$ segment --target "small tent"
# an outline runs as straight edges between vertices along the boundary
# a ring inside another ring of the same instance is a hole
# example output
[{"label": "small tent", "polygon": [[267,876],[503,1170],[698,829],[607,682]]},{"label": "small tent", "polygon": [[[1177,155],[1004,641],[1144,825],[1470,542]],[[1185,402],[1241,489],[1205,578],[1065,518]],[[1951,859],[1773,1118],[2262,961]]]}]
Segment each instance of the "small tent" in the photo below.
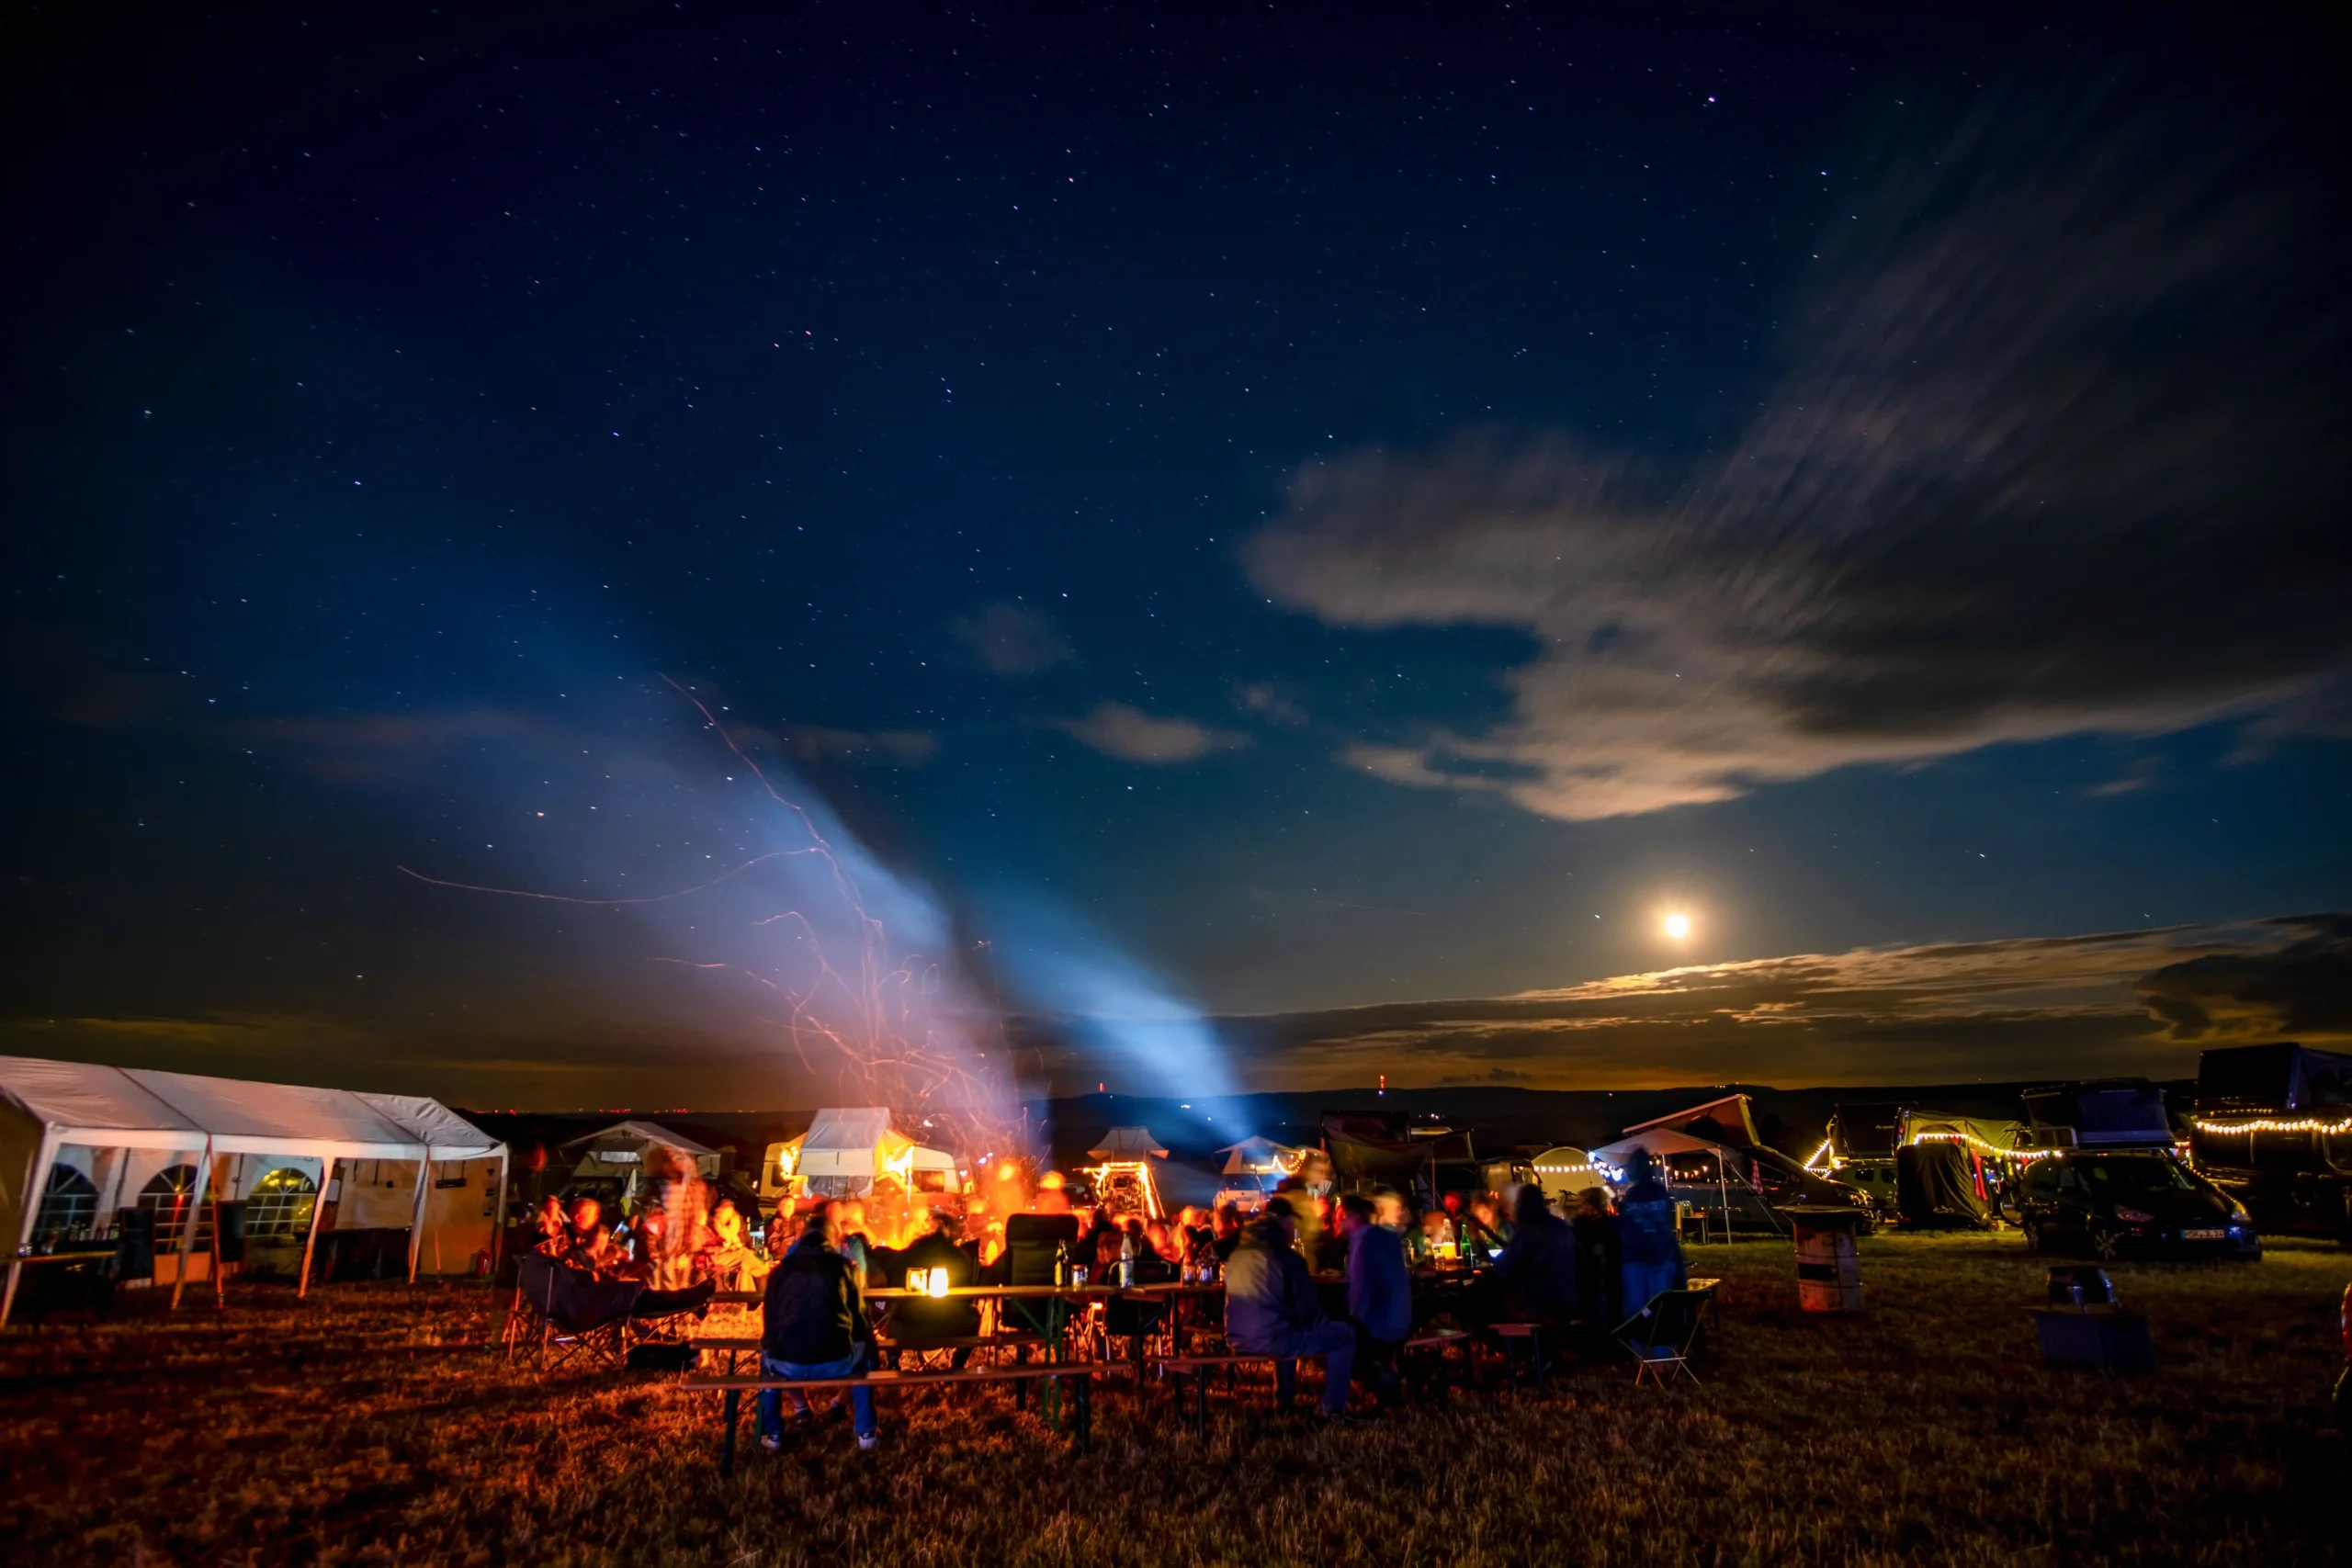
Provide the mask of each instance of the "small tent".
[{"label": "small tent", "polygon": [[1600,1183],[1602,1177],[1591,1155],[1582,1148],[1563,1145],[1551,1148],[1536,1156],[1530,1164],[1535,1183],[1544,1190],[1548,1201],[1558,1201]]},{"label": "small tent", "polygon": [[479,1245],[494,1247],[508,1159],[505,1146],[430,1098],[311,1088],[19,1057],[0,1057],[0,1234],[11,1238],[12,1251],[0,1324],[13,1303],[26,1260],[59,1244],[104,1240],[126,1206],[153,1209],[173,1223],[156,1273],[178,1284],[189,1277],[208,1198],[224,1202],[292,1196],[303,1219],[300,1286],[307,1290],[311,1250],[327,1207],[335,1208],[337,1230],[406,1227],[409,1277],[416,1277],[430,1235],[438,1272],[452,1256],[468,1268]]},{"label": "small tent", "polygon": [[659,1123],[631,1118],[563,1144],[562,1149],[582,1151],[574,1174],[582,1178],[608,1177],[616,1173],[616,1168],[641,1168],[647,1154],[655,1146],[671,1148],[692,1158],[698,1174],[706,1178],[718,1177],[722,1161],[720,1154]]}]

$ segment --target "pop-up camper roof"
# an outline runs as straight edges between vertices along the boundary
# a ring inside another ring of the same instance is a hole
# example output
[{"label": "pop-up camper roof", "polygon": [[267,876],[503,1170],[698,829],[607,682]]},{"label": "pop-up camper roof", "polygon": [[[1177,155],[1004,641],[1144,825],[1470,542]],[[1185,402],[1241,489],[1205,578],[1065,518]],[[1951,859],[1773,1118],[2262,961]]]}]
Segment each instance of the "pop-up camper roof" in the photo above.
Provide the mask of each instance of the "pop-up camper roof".
[{"label": "pop-up camper roof", "polygon": [[1627,1135],[1657,1130],[1670,1130],[1688,1133],[1712,1142],[1757,1146],[1764,1143],[1750,1116],[1750,1098],[1743,1093],[1734,1093],[1623,1129]]},{"label": "pop-up camper roof", "polygon": [[1170,1151],[1145,1127],[1129,1125],[1111,1128],[1104,1135],[1100,1145],[1088,1151],[1090,1157],[1103,1160],[1131,1160],[1150,1157],[1166,1158]]}]

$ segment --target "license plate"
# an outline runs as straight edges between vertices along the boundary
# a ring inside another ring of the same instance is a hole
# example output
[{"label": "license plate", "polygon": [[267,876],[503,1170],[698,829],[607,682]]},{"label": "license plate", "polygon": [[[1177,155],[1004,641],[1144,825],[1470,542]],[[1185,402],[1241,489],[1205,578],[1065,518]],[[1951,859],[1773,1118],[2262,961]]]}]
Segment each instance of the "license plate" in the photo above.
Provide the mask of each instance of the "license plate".
[{"label": "license plate", "polygon": [[2198,1228],[2182,1231],[2182,1238],[2187,1241],[2219,1241],[2225,1238],[2226,1231],[2217,1228]]}]

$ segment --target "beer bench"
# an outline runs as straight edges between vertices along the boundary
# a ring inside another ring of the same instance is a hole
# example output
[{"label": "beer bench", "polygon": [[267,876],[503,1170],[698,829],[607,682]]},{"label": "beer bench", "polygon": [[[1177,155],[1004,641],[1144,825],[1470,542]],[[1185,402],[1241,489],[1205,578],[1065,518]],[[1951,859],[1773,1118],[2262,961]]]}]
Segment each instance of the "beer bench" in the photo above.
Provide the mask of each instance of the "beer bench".
[{"label": "beer bench", "polygon": [[1294,1357],[1278,1357],[1270,1353],[1227,1353],[1185,1356],[1156,1356],[1148,1358],[1149,1364],[1164,1376],[1171,1376],[1176,1384],[1176,1406],[1181,1412],[1184,1398],[1182,1383],[1185,1373],[1192,1373],[1195,1387],[1194,1426],[1196,1433],[1205,1437],[1207,1418],[1207,1390],[1210,1373],[1220,1368],[1227,1371],[1228,1392],[1233,1391],[1233,1371],[1240,1366],[1253,1364],[1273,1365],[1284,1360],[1322,1360],[1324,1354],[1317,1352]]},{"label": "beer bench", "polygon": [[877,1371],[858,1376],[819,1379],[789,1379],[777,1377],[687,1376],[677,1386],[688,1393],[715,1392],[722,1393],[723,1437],[719,1469],[723,1477],[732,1472],[742,1394],[775,1390],[814,1391],[956,1386],[986,1382],[1023,1383],[1050,1378],[1069,1378],[1073,1387],[1070,1435],[1074,1446],[1084,1451],[1091,1438],[1091,1392],[1092,1376],[1109,1371],[1132,1370],[1130,1363],[1116,1360],[1054,1363],[1044,1362],[958,1371],[906,1372]]},{"label": "beer bench", "polygon": [[[938,1350],[994,1348],[1024,1349],[1041,1347],[1047,1343],[1044,1335],[1021,1333],[946,1337],[918,1345],[879,1337],[876,1342],[878,1350],[924,1353]],[[759,1337],[695,1337],[688,1342],[695,1351],[727,1355],[729,1374],[733,1374],[736,1356],[759,1353],[763,1342]]]}]

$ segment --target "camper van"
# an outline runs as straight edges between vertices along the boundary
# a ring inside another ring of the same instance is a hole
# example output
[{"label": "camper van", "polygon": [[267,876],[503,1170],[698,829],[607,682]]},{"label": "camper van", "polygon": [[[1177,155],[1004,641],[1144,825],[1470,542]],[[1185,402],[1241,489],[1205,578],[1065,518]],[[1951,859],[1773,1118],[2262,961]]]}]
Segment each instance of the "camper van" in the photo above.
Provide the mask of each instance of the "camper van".
[{"label": "camper van", "polygon": [[2193,1167],[2245,1205],[2263,1227],[2272,1232],[2331,1236],[2352,1247],[2352,1056],[2285,1042],[2204,1051],[2200,1057],[2190,1141]]}]

